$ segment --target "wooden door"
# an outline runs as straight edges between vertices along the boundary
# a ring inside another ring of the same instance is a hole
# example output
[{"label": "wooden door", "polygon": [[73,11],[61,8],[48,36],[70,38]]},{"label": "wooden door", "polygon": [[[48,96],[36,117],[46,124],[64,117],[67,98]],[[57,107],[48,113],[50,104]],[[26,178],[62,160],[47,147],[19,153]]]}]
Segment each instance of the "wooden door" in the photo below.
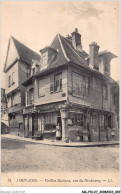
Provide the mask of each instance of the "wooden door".
[{"label": "wooden door", "polygon": [[32,117],[32,136],[34,136],[36,130],[37,132],[38,130],[38,115],[37,114],[33,114]]}]

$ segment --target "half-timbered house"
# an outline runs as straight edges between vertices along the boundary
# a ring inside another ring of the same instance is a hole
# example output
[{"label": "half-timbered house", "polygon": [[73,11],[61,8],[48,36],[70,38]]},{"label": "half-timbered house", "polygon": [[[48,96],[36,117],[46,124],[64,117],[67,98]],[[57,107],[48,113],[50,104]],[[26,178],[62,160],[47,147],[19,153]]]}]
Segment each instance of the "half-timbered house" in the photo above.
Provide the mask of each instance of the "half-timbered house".
[{"label": "half-timbered house", "polygon": [[25,105],[25,88],[22,84],[22,82],[26,80],[28,77],[30,73],[31,61],[33,59],[40,60],[40,55],[36,53],[21,43],[13,37],[11,37],[8,44],[7,54],[5,63],[4,70],[6,82],[6,86],[5,90],[7,97],[8,112],[10,129],[10,133],[16,135],[24,136],[24,132],[23,115],[23,109]]},{"label": "half-timbered house", "polygon": [[64,37],[59,34],[55,37],[51,45],[40,50],[41,56],[41,60],[31,60],[31,68],[30,75],[22,85],[26,94],[25,107],[23,110],[24,126],[24,133],[25,137],[33,137],[36,131],[40,131],[44,138],[56,139],[58,127],[60,130],[60,138],[64,141],[98,141],[117,140],[119,137],[119,97],[119,85],[111,78],[110,73],[111,69],[110,64],[111,60],[116,57],[114,54],[108,51],[99,52],[99,46],[94,42],[89,45],[89,55],[82,48],[81,36],[76,29],[70,36]]}]

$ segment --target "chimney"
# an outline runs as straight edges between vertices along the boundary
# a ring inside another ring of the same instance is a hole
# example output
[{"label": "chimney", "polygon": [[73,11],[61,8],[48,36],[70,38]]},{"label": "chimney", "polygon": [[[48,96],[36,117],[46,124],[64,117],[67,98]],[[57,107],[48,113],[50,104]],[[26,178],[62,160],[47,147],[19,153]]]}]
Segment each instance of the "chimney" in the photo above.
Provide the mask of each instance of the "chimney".
[{"label": "chimney", "polygon": [[78,33],[78,29],[76,28],[74,32],[71,33],[72,37],[72,44],[75,49],[75,50],[82,51],[81,37],[82,36]]},{"label": "chimney", "polygon": [[99,71],[105,75],[106,77],[110,77],[110,73],[111,65],[110,64],[111,60],[117,57],[116,55],[109,51],[103,51],[99,53]]},{"label": "chimney", "polygon": [[97,43],[94,42],[89,45],[90,49],[89,58],[89,66],[94,69],[99,71],[98,55],[99,45],[98,47]]}]

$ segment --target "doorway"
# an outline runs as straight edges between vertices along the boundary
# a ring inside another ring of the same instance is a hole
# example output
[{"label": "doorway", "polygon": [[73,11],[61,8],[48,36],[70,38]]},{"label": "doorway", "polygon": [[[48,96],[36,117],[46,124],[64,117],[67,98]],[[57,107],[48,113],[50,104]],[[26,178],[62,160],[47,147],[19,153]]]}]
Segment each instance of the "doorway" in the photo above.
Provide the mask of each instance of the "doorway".
[{"label": "doorway", "polygon": [[32,114],[32,136],[34,136],[36,130],[37,132],[38,130],[38,114],[36,113],[34,114]]}]

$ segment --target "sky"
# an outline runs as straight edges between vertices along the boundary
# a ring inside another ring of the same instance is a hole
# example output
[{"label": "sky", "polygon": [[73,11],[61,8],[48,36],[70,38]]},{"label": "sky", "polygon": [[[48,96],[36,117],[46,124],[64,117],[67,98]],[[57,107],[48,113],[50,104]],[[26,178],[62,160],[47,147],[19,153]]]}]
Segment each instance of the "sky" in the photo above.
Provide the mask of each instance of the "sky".
[{"label": "sky", "polygon": [[115,54],[117,58],[112,60],[111,65],[111,77],[115,79],[116,81],[119,80],[119,1],[104,1],[106,2],[98,1],[2,1],[1,4],[1,75],[2,79],[1,86],[5,88],[5,79],[3,71],[7,50],[8,43],[10,36],[12,36],[39,54],[39,50],[46,46],[50,45],[55,36],[59,33],[64,36],[71,34],[77,27],[82,39],[82,45],[84,50],[89,54],[89,44],[95,41],[100,47],[99,51],[108,50]]}]

